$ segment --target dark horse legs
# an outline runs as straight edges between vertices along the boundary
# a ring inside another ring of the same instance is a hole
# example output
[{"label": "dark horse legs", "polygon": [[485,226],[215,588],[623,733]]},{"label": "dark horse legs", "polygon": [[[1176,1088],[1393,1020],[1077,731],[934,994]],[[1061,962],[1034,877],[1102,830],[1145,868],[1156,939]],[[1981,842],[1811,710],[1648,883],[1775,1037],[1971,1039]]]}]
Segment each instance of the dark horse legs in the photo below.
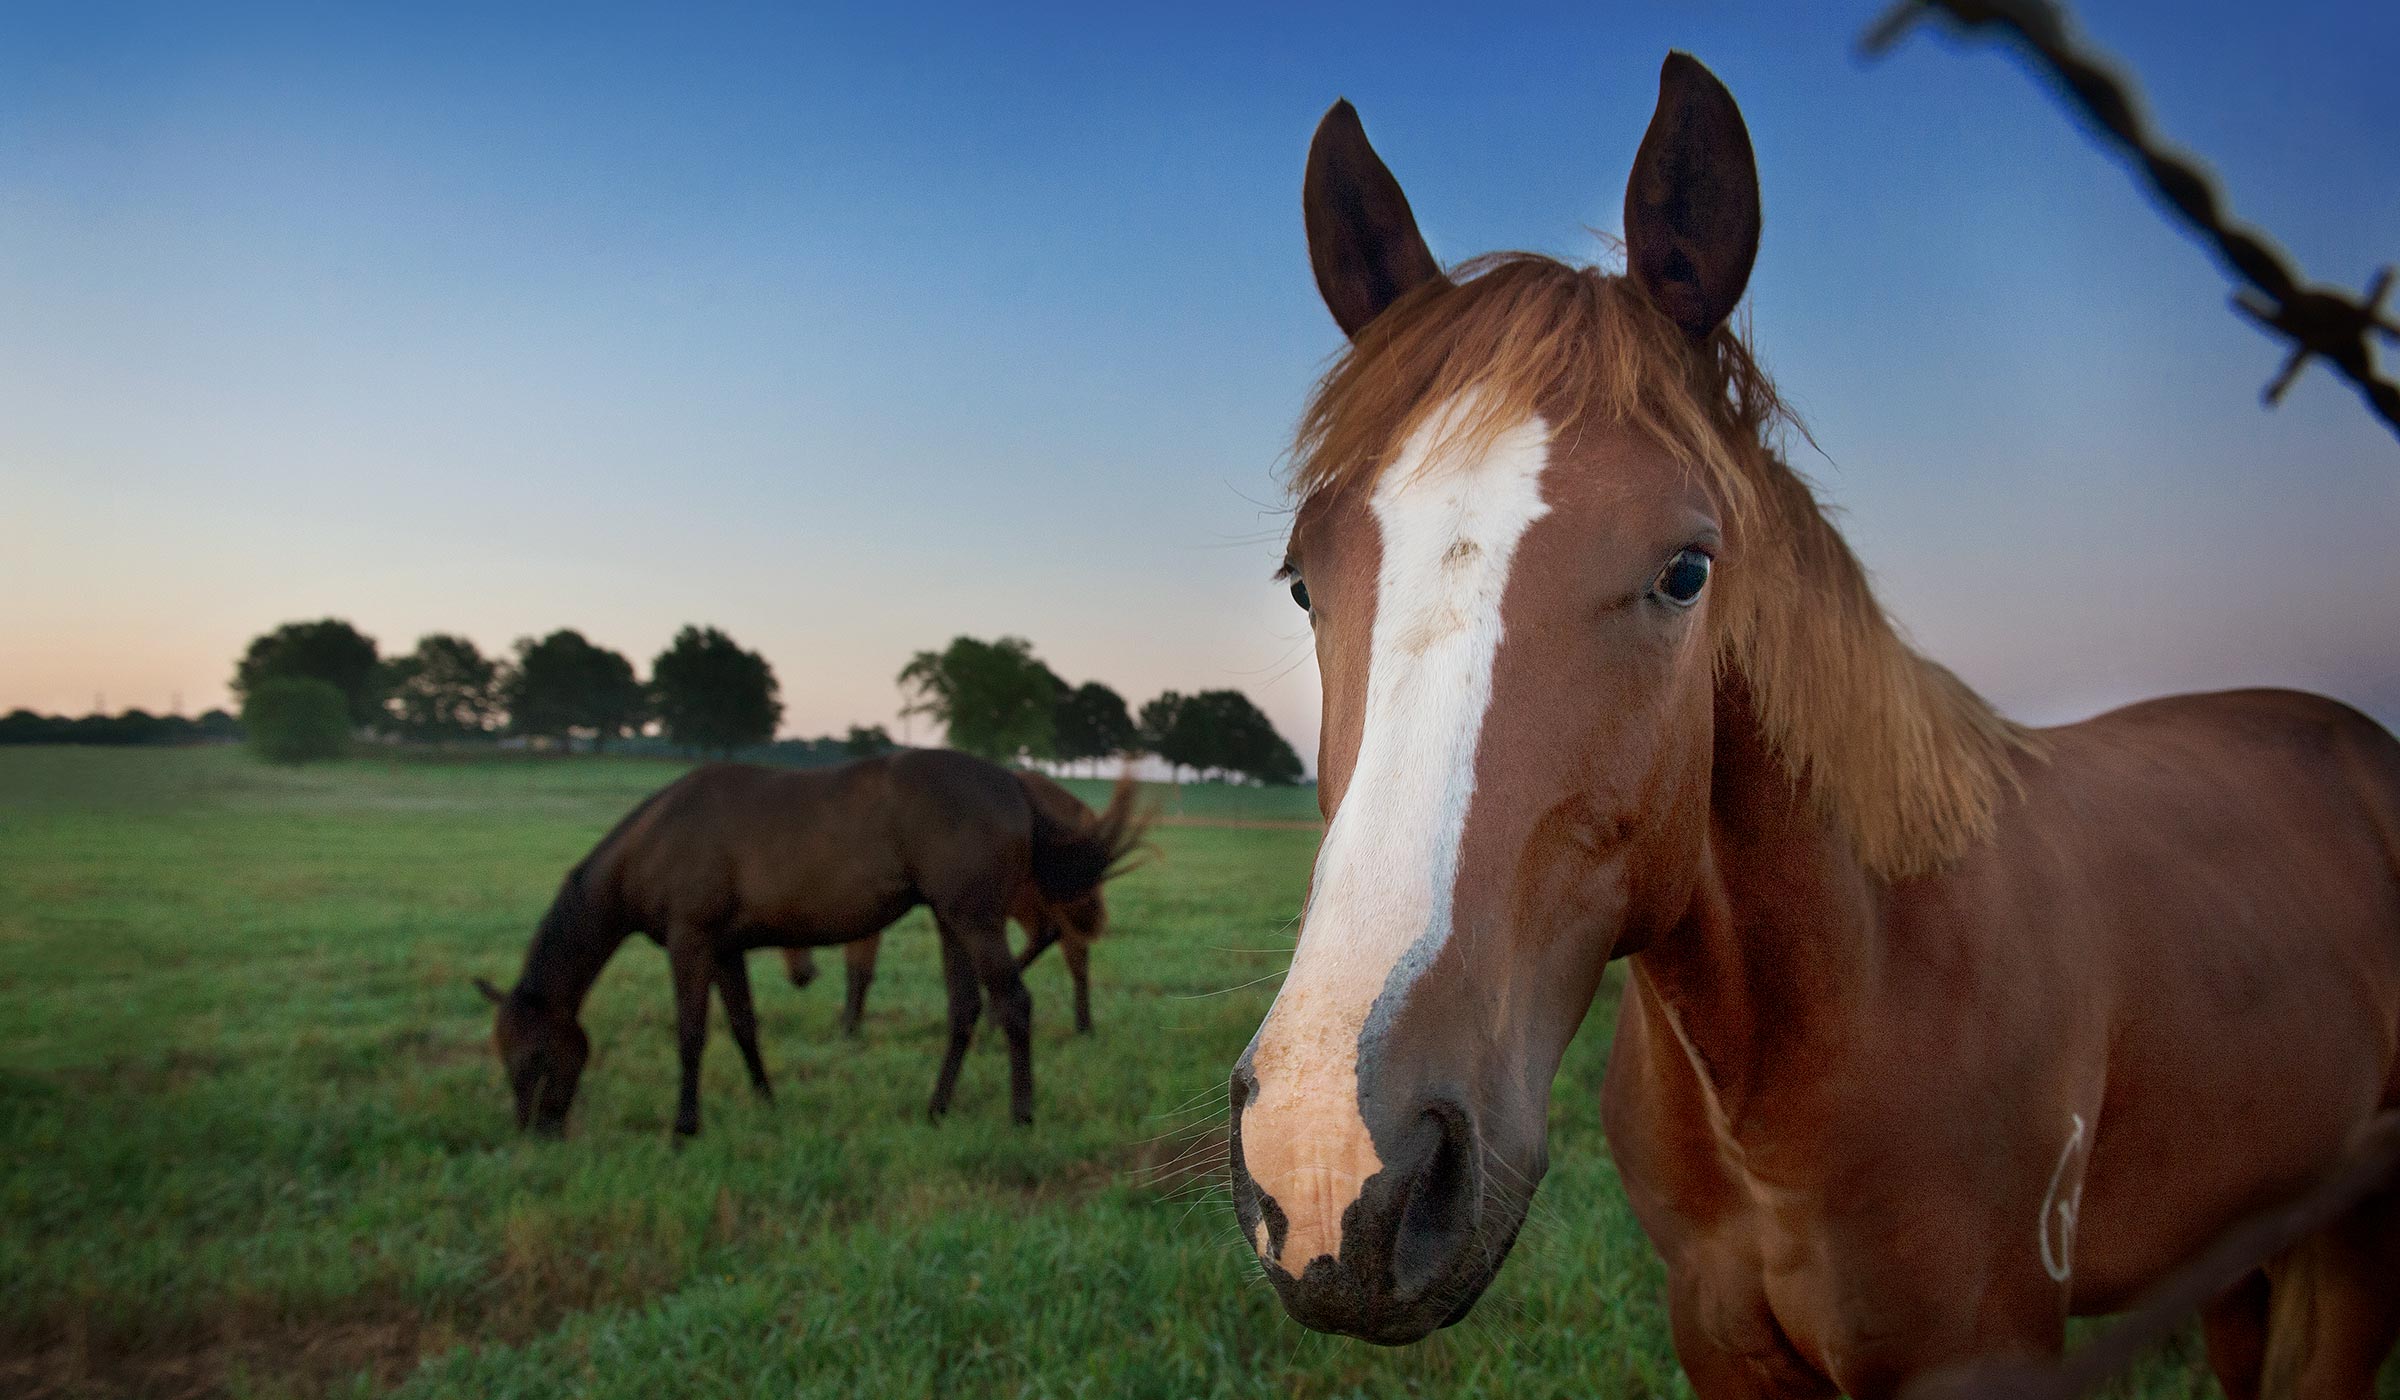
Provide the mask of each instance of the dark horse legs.
[{"label": "dark horse legs", "polygon": [[764,1066],[757,1037],[757,1023],[751,992],[746,954],[738,950],[725,950],[716,954],[715,978],[732,1034],[741,1053],[754,1091],[763,1101],[772,1102],[773,1095],[768,1074]]},{"label": "dark horse legs", "polygon": [[1055,920],[1045,916],[1027,927],[1028,939],[1026,950],[1016,959],[1016,965],[1021,975],[1038,957],[1060,938],[1059,926]]},{"label": "dark horse legs", "polygon": [[937,1118],[946,1113],[986,992],[1009,1043],[1012,1119],[1021,1125],[1032,1122],[1031,1000],[1006,943],[1004,918],[938,917],[944,971],[950,997],[950,1039],[928,1113]]},{"label": "dark horse legs", "polygon": [[745,954],[737,949],[716,950],[707,931],[694,925],[679,925],[671,931],[667,943],[675,998],[680,1080],[674,1131],[679,1140],[699,1133],[699,1089],[701,1064],[706,1042],[709,989],[715,985],[724,1003],[729,1025],[756,1094],[771,1103],[773,1093],[758,1044],[756,1019]]},{"label": "dark horse legs", "polygon": [[1093,1030],[1088,975],[1088,960],[1089,944],[1078,938],[1071,938],[1064,941],[1063,953],[1073,979],[1075,1027],[1077,1034],[1089,1035]]},{"label": "dark horse legs", "polygon": [[[1014,961],[1020,976],[1053,944],[1065,943],[1065,957],[1074,981],[1076,1030],[1087,1035],[1092,1029],[1088,972],[1088,943],[1073,937],[1063,937],[1057,921],[1046,918],[1027,924],[1028,945]],[[856,1035],[862,1023],[865,1000],[874,980],[881,935],[877,934],[843,945],[847,989],[839,1024],[844,1035]],[[783,953],[789,979],[797,987],[811,985],[817,971],[809,948],[787,948]]]},{"label": "dark horse legs", "polygon": [[968,950],[991,998],[994,1011],[1007,1037],[1010,1062],[1012,1120],[1021,1125],[1033,1122],[1033,1089],[1031,1043],[1031,999],[1008,949],[1004,921],[996,919],[989,924],[987,936],[969,944]]},{"label": "dark horse legs", "polygon": [[715,961],[708,931],[695,925],[678,924],[671,930],[667,942],[675,995],[677,1042],[681,1075],[674,1131],[679,1139],[696,1135],[699,1130],[698,1092],[701,1060],[705,1045],[709,992],[714,979]]},{"label": "dark horse legs", "polygon": [[875,966],[881,935],[877,934],[845,945],[846,993],[840,1026],[844,1035],[855,1036],[863,1019],[864,1001],[875,974]]},{"label": "dark horse legs", "polygon": [[[1064,952],[1074,983],[1075,1026],[1079,1035],[1092,1032],[1088,979],[1088,944],[1079,938],[1063,938]],[[1062,931],[1055,918],[1045,916],[1028,927],[1028,947],[1015,961],[1020,975],[1049,947],[1062,941]]]},{"label": "dark horse legs", "polygon": [[949,1040],[928,1109],[929,1116],[938,1119],[948,1111],[965,1055],[982,1008],[982,998],[970,960],[946,924],[940,929],[939,946],[949,1001]]},{"label": "dark horse legs", "polygon": [[[865,998],[874,978],[876,959],[881,937],[880,933],[843,945],[846,974],[846,997],[839,1024],[844,1035],[855,1036],[862,1022]],[[794,986],[803,988],[814,982],[816,971],[812,950],[804,946],[782,950],[788,976]]]}]

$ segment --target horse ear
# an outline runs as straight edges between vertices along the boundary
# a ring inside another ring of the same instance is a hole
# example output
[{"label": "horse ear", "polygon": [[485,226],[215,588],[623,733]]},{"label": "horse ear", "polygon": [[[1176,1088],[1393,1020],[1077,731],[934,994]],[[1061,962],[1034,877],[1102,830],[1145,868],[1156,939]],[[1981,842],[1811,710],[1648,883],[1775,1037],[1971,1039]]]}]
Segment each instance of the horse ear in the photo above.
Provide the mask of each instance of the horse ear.
[{"label": "horse ear", "polygon": [[1729,316],[1743,294],[1755,259],[1761,230],[1760,197],[1752,143],[1733,96],[1713,74],[1687,54],[1671,51],[1661,68],[1659,101],[1636,158],[1625,195],[1624,222],[1629,270],[1654,300],[1694,341],[1705,337]]},{"label": "horse ear", "polygon": [[1413,288],[1443,276],[1420,233],[1402,188],[1368,142],[1356,111],[1347,100],[1339,100],[1326,112],[1313,138],[1304,181],[1304,217],[1311,263],[1320,292],[1342,331],[1354,339],[1379,314]]},{"label": "horse ear", "polygon": [[505,995],[483,977],[478,976],[472,979],[475,986],[488,1000],[495,1004],[504,1003],[506,999]]}]

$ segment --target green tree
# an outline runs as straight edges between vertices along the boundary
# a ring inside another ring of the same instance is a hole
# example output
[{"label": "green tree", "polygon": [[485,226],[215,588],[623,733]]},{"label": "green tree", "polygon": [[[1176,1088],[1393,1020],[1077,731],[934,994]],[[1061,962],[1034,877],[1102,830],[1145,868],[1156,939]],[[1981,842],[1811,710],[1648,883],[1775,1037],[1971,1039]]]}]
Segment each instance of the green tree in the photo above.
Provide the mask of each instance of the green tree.
[{"label": "green tree", "polygon": [[383,718],[382,674],[376,643],[345,621],[329,618],[312,622],[288,623],[252,640],[239,663],[230,688],[244,701],[256,685],[275,677],[309,677],[331,684],[343,697],[350,724],[369,728]]},{"label": "green tree", "polygon": [[523,638],[516,643],[516,661],[501,680],[498,690],[512,730],[520,734],[554,737],[563,745],[576,731],[590,731],[599,750],[607,741],[637,729],[648,716],[647,696],[629,660],[620,653],[594,645],[573,629],[562,629],[538,640]]},{"label": "green tree", "polygon": [[1170,690],[1143,706],[1138,727],[1143,748],[1180,770],[1187,767],[1198,773],[1238,774],[1265,783],[1285,784],[1298,781],[1304,772],[1297,754],[1247,696],[1236,690],[1215,690],[1185,696]]},{"label": "green tree", "polygon": [[948,746],[996,761],[1011,761],[1021,756],[1050,757],[1054,750],[1056,700],[1064,684],[1033,654],[1031,644],[1021,637],[1003,637],[992,643],[961,635],[940,652],[919,651],[896,678],[907,700],[902,713],[929,716],[945,727]]},{"label": "green tree", "polygon": [[892,751],[898,747],[882,725],[860,726],[855,724],[850,726],[842,744],[843,753],[850,758],[868,757]]},{"label": "green tree", "polygon": [[436,633],[420,638],[414,651],[387,664],[387,708],[401,735],[419,739],[461,738],[485,734],[496,726],[501,718],[500,664],[484,656],[472,641],[461,636]]},{"label": "green tree", "polygon": [[1065,763],[1110,758],[1136,746],[1138,729],[1121,695],[1097,681],[1085,683],[1060,696],[1054,716],[1054,757]]},{"label": "green tree", "polygon": [[1297,782],[1304,772],[1298,755],[1249,698],[1237,690],[1208,691],[1192,698],[1207,719],[1205,735],[1209,767],[1246,776],[1259,782],[1282,785]]},{"label": "green tree", "polygon": [[1141,749],[1167,762],[1180,782],[1180,770],[1186,766],[1197,766],[1195,748],[1196,732],[1185,721],[1186,698],[1178,692],[1169,690],[1142,706],[1136,725],[1136,741]]},{"label": "green tree", "polygon": [[251,747],[268,761],[293,764],[341,756],[348,749],[352,728],[347,699],[342,691],[329,682],[310,676],[268,676],[257,679],[246,690],[242,719]]},{"label": "green tree", "polygon": [[65,732],[64,722],[53,717],[42,715],[28,709],[18,708],[0,718],[0,745],[28,745],[60,742]]},{"label": "green tree", "polygon": [[768,663],[757,653],[743,649],[718,628],[686,626],[652,664],[652,692],[657,711],[669,738],[679,745],[718,753],[771,740],[782,713],[778,684]]}]

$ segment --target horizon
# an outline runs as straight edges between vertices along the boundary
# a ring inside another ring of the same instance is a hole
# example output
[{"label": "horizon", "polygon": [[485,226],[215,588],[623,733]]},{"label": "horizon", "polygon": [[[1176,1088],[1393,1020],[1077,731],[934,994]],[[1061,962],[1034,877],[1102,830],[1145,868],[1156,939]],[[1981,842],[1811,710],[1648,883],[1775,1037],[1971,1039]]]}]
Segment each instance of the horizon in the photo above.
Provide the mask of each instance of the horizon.
[{"label": "horizon", "polygon": [[[1268,576],[1280,561],[1280,461],[1305,394],[1341,340],[1310,282],[1299,216],[1300,159],[1326,105],[1352,98],[1445,264],[1500,247],[1600,259],[1668,47],[1694,52],[1742,102],[1761,164],[1767,235],[1745,308],[1755,346],[1814,438],[1789,444],[1917,647],[2025,722],[2056,723],[2156,693],[2270,683],[2324,691],[2400,728],[2400,451],[2343,380],[2314,366],[2273,411],[2258,402],[2284,351],[2228,309],[2223,275],[2007,54],[1919,34],[1874,64],[1851,55],[1879,3],[1829,15],[1745,6],[1515,9],[1461,34],[1430,10],[1380,26],[1261,10],[1170,17],[1067,5],[1022,15],[715,12],[704,25],[627,14],[189,13],[159,5],[0,17],[0,373],[0,590],[0,710],[230,708],[227,681],[247,640],[286,621],[342,616],[396,655],[430,631],[465,634],[491,655],[564,626],[648,665],[684,623],[716,624],[775,666],[792,737],[907,725],[894,678],[911,653],[963,636],[1022,635],[1067,682],[1104,681],[1135,706],[1166,689],[1247,692],[1314,768],[1318,696],[1306,625]],[[2400,162],[2384,68],[2400,18],[2324,2],[2276,11],[2141,4],[2080,16],[2087,35],[2133,74],[2160,129],[2215,170],[2233,214],[2267,233],[2312,280],[2350,289],[2400,253]]]}]

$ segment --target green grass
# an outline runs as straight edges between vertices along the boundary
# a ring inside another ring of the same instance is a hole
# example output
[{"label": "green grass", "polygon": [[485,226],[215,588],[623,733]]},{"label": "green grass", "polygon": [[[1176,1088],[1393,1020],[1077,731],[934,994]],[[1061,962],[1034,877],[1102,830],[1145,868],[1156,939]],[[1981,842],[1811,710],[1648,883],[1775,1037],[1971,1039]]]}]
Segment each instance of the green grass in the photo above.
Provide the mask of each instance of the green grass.
[{"label": "green grass", "polygon": [[[779,1102],[752,1103],[727,1040],[711,1040],[701,1140],[678,1155],[666,1141],[675,1075],[662,955],[637,940],[611,966],[586,1013],[597,1051],[567,1142],[514,1136],[471,974],[507,980],[562,870],[675,764],[632,760],[354,761],[293,772],[262,768],[237,751],[0,750],[0,1279],[0,1393],[513,1396],[1057,1395],[1102,1397],[1686,1394],[1665,1339],[1659,1265],[1629,1219],[1597,1125],[1596,1090],[1615,1002],[1607,993],[1563,1069],[1553,1107],[1555,1168],[1523,1242],[1474,1319],[1419,1346],[1395,1352],[1306,1333],[1283,1316],[1235,1240],[1227,1207],[1174,1165],[1196,1134],[1220,1127],[1223,1076],[1266,1008],[1314,847],[1313,794],[1186,787],[1182,815],[1302,826],[1161,828],[1162,859],[1112,888],[1113,935],[1095,953],[1095,1037],[1067,1034],[1062,963],[1036,969],[1038,1126],[1010,1128],[999,1037],[982,1038],[947,1123],[922,1119],[944,1025],[932,933],[920,913],[894,930],[862,1038],[836,1036],[837,977],[797,992],[758,959],[762,1035]],[[2185,1343],[2122,1394],[2204,1395]]]},{"label": "green grass", "polygon": [[[1316,789],[1312,786],[1269,788],[1237,786],[1218,783],[1190,783],[1175,785],[1156,783],[1144,785],[1144,796],[1169,820],[1249,822],[1320,822]],[[1099,805],[1107,800],[1112,784],[1105,780],[1068,779],[1064,782],[1088,803]]]}]

